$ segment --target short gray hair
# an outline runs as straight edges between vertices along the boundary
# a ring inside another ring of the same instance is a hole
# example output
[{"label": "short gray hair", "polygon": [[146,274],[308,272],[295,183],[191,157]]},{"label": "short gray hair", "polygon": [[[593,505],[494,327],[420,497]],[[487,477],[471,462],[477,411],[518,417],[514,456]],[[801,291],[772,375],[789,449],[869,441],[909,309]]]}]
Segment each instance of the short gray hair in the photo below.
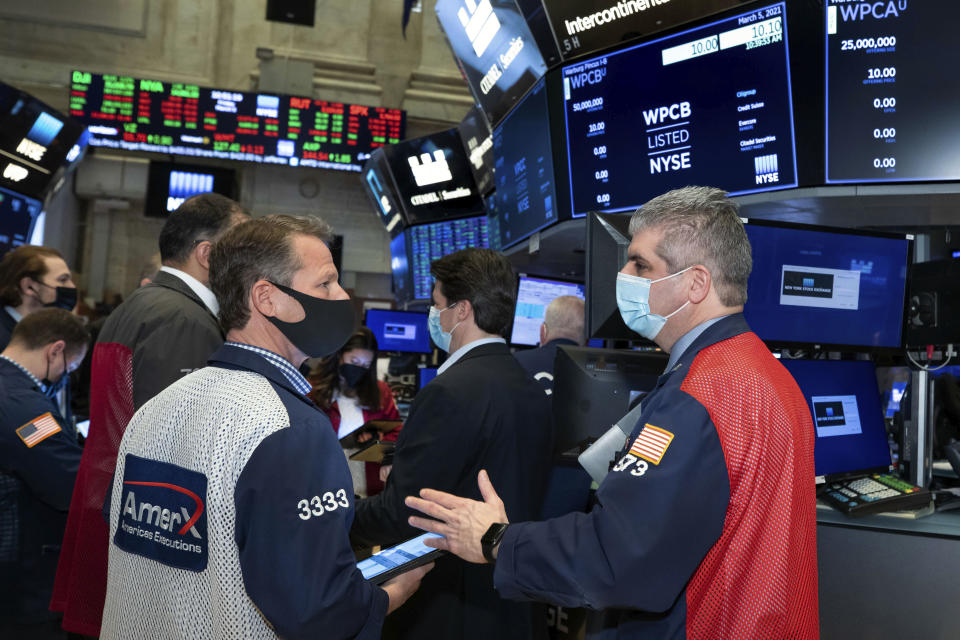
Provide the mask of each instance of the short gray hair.
[{"label": "short gray hair", "polygon": [[663,235],[655,251],[665,262],[673,274],[694,265],[702,265],[708,269],[721,302],[726,306],[740,306],[746,302],[748,281],[752,268],[751,247],[739,214],[739,205],[728,198],[725,192],[717,188],[691,186],[671,191],[652,199],[634,213],[629,226],[630,236],[647,229],[662,230]]},{"label": "short gray hair", "polygon": [[579,343],[583,342],[585,318],[585,305],[584,300],[576,296],[569,295],[556,297],[546,308],[544,322],[547,326],[552,337],[567,337]]},{"label": "short gray hair", "polygon": [[249,293],[254,283],[262,279],[286,286],[290,285],[294,275],[302,266],[301,258],[293,248],[293,236],[300,235],[317,237],[329,246],[333,236],[331,227],[320,218],[309,216],[272,215],[253,219],[233,227],[213,245],[210,257],[210,286],[220,305],[219,319],[224,332],[245,327],[250,317],[248,303]]}]

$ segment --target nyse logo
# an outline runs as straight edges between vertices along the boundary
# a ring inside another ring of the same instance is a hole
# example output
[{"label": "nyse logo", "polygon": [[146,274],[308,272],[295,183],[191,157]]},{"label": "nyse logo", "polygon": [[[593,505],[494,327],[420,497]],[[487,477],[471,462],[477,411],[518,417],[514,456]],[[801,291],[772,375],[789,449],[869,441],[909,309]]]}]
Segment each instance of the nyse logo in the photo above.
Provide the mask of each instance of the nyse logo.
[{"label": "nyse logo", "polygon": [[466,8],[461,7],[458,12],[458,18],[465,31],[468,38],[472,44],[475,52],[478,57],[482,56],[499,30],[501,25],[493,10],[489,0],[482,0],[478,3],[473,0],[465,0]]},{"label": "nyse logo", "polygon": [[769,155],[754,157],[755,168],[756,184],[760,185],[767,184],[771,184],[779,182],[778,164],[778,158],[777,154],[771,154]]},{"label": "nyse logo", "polygon": [[11,163],[9,163],[4,169],[3,174],[3,178],[15,182],[19,182],[26,178],[29,174],[29,171],[24,167]]},{"label": "nyse logo", "polygon": [[47,150],[47,148],[24,137],[19,144],[16,150],[20,154],[38,162],[41,161]]},{"label": "nyse logo", "polygon": [[408,159],[416,184],[421,187],[451,180],[452,175],[443,150],[439,149],[433,152],[432,156],[428,153],[424,153],[420,157],[414,156],[409,157]]}]

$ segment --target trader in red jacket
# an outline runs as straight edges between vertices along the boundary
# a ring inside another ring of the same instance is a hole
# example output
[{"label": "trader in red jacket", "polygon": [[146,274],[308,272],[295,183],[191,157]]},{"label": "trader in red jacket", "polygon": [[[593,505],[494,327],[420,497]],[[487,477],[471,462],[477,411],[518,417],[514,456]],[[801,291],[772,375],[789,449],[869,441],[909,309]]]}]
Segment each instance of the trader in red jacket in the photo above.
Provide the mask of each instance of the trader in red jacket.
[{"label": "trader in red jacket", "polygon": [[133,413],[159,392],[189,372],[205,365],[209,357],[223,344],[223,335],[216,318],[218,302],[208,286],[209,256],[213,242],[230,227],[247,218],[237,203],[219,194],[207,193],[186,200],[166,221],[159,237],[162,268],[150,284],[139,288],[107,318],[93,351],[89,432],[75,486],[58,566],[51,609],[64,612],[63,629],[93,637],[99,634],[106,587],[108,528],[102,514],[105,497],[113,475],[119,443]]},{"label": "trader in red jacket", "polygon": [[617,276],[617,303],[626,325],[670,353],[670,360],[654,391],[644,399],[643,412],[596,494],[598,505],[589,513],[575,513],[542,522],[510,523],[485,472],[479,474],[482,503],[427,489],[406,503],[437,519],[411,517],[411,524],[448,536],[437,544],[472,562],[495,562],[494,583],[501,597],[589,608],[602,613],[591,626],[605,638],[817,638],[818,620],[813,426],[806,402],[794,380],[747,325],[742,314],[751,266],[750,246],[734,203],[716,188],[688,187],[654,198],[633,215],[628,262]]}]

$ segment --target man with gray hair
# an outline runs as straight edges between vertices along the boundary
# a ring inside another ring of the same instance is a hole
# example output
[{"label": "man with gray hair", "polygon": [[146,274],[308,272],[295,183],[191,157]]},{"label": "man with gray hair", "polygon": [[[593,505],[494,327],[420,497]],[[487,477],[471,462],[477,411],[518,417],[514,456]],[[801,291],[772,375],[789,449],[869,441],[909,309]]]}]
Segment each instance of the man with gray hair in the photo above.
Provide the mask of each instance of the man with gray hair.
[{"label": "man with gray hair", "polygon": [[379,638],[385,615],[411,596],[428,567],[412,570],[378,587],[366,581],[357,568],[348,535],[354,513],[354,495],[350,473],[329,420],[307,397],[312,387],[297,369],[309,357],[323,357],[339,349],[355,329],[352,302],[340,285],[329,246],[330,227],[315,218],[268,216],[235,226],[217,242],[210,253],[210,285],[220,303],[219,319],[228,341],[211,356],[209,366],[189,374],[154,397],[133,416],[120,444],[111,502],[108,586],[100,638],[149,639],[158,637],[317,638]]},{"label": "man with gray hair", "polygon": [[751,266],[750,246],[735,203],[717,189],[689,186],[652,199],[633,215],[628,262],[617,276],[617,302],[626,325],[670,353],[669,366],[643,404],[642,414],[596,493],[598,505],[587,514],[575,513],[544,521],[509,524],[493,486],[482,471],[479,478],[482,503],[427,489],[406,503],[436,519],[410,518],[413,525],[447,536],[434,544],[473,562],[483,562],[485,545],[496,558],[495,585],[502,598],[542,600],[564,606],[603,610],[591,627],[617,638],[817,638],[818,626],[815,491],[813,463],[813,428],[808,406],[794,380],[747,325],[742,314]]},{"label": "man with gray hair", "polygon": [[547,395],[552,395],[554,375],[554,364],[558,347],[562,345],[582,345],[584,340],[585,307],[583,299],[576,296],[569,295],[558,297],[551,301],[545,310],[544,321],[540,327],[540,344],[538,348],[515,352],[514,356],[524,368],[541,386]]}]

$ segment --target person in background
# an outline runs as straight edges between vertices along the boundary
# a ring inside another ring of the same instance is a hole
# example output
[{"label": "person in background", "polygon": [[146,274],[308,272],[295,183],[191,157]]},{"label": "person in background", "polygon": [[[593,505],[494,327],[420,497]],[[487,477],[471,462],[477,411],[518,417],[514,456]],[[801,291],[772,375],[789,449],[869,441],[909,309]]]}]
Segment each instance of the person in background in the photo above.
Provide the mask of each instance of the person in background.
[{"label": "person in background", "polygon": [[514,352],[514,356],[531,376],[540,383],[547,395],[552,395],[554,376],[554,364],[558,346],[563,345],[573,345],[582,346],[584,341],[585,306],[584,300],[576,296],[558,296],[548,305],[545,311],[544,321],[540,328],[540,344],[538,348]]},{"label": "person in background", "polygon": [[[367,327],[360,327],[339,351],[323,360],[310,378],[313,388],[310,397],[326,413],[339,439],[344,437],[371,420],[384,420],[397,421],[401,419],[390,387],[384,382],[376,379],[377,342],[374,334]],[[375,495],[383,489],[383,483],[390,471],[389,461],[385,460],[383,465],[377,463],[349,461],[354,483],[354,492],[361,497]],[[399,436],[400,429],[381,434],[379,438],[386,441],[396,441]],[[355,450],[347,450],[348,455]]]},{"label": "person in background", "polygon": [[77,290],[69,267],[61,254],[55,249],[42,246],[24,245],[7,252],[0,261],[0,325],[0,350],[7,346],[14,327],[22,318],[45,308],[53,307],[72,311],[77,303]]},{"label": "person in background", "polygon": [[819,636],[813,421],[806,400],[791,376],[747,324],[742,313],[752,264],[751,247],[736,205],[721,189],[688,186],[651,199],[632,215],[627,262],[616,276],[616,301],[626,326],[671,354],[665,372],[644,402],[641,416],[597,491],[594,509],[538,522],[521,522],[506,513],[485,471],[477,475],[483,502],[428,490],[406,502],[435,519],[412,517],[411,524],[447,536],[429,542],[474,563],[495,563],[494,584],[503,598],[545,601],[567,607],[587,607],[601,614],[587,627],[603,638],[784,638],[812,640]]},{"label": "person in background", "polygon": [[[211,259],[211,285],[221,303],[220,319],[228,341],[211,356],[209,365],[175,382],[140,409],[130,422],[121,442],[110,508],[109,580],[101,634],[103,640],[153,640],[157,638],[196,638],[377,639],[385,616],[409,597],[428,568],[418,567],[379,586],[365,580],[351,551],[348,534],[355,507],[351,477],[330,422],[307,396],[312,387],[297,369],[309,357],[324,357],[339,350],[356,326],[352,303],[341,287],[328,244],[333,236],[328,225],[313,217],[269,216],[248,221],[231,230],[216,244]],[[145,508],[176,515],[176,523],[145,515]]]},{"label": "person in background", "polygon": [[[553,445],[549,400],[515,360],[503,338],[511,323],[515,304],[516,280],[511,265],[502,254],[488,249],[471,248],[448,254],[430,265],[435,280],[429,322],[430,335],[436,345],[450,354],[433,380],[417,393],[394,452],[393,468],[381,493],[359,502],[351,534],[357,544],[386,546],[413,537],[420,533],[406,522],[413,513],[403,502],[405,497],[433,485],[477,496],[475,480],[477,472],[484,467],[505,487],[504,501],[513,519],[526,520],[538,517],[545,491]],[[494,640],[529,639],[535,628],[531,606],[502,600],[494,590],[492,567],[469,566],[452,557],[439,558],[436,569],[425,577],[422,588],[401,611],[388,618],[384,628],[384,638],[426,638]]]},{"label": "person in background", "polygon": [[44,309],[26,316],[14,329],[9,344],[0,355],[0,577],[0,638],[41,640],[66,637],[59,624],[59,617],[48,609],[60,546],[75,479],[82,452],[55,403],[43,393],[45,387],[65,376],[81,363],[89,344],[89,335],[80,318],[63,309]]},{"label": "person in background", "polygon": [[159,246],[163,265],[151,284],[138,288],[107,318],[95,344],[91,369],[90,425],[70,511],[51,608],[64,613],[63,626],[69,631],[95,637],[99,632],[106,585],[108,530],[101,513],[116,462],[117,448],[132,414],[161,390],[196,368],[201,367],[225,339],[216,318],[219,306],[209,286],[209,257],[214,242],[230,227],[248,218],[237,202],[212,192],[187,199],[166,221],[160,233]]},{"label": "person in background", "polygon": [[161,270],[163,265],[160,252],[158,252],[150,257],[150,259],[142,265],[139,275],[139,286],[142,287],[154,281]]}]

